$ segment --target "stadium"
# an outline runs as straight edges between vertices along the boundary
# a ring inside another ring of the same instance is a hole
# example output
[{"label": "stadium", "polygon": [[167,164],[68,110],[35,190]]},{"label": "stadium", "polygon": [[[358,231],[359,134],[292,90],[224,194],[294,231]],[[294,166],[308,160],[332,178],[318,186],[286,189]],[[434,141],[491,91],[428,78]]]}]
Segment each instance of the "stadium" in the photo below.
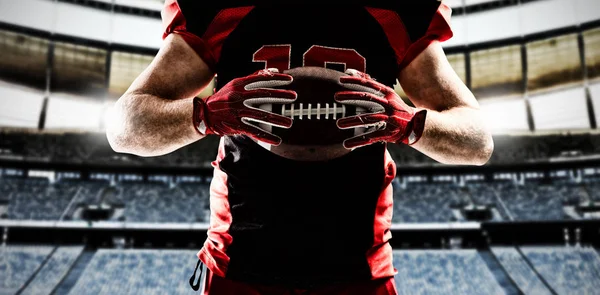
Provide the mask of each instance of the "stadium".
[{"label": "stadium", "polygon": [[[107,111],[151,62],[161,45],[161,0],[0,0],[0,145],[0,294],[194,294],[187,283],[210,223],[209,190],[219,138],[212,136],[161,157],[141,157],[113,151],[105,135]],[[491,159],[483,166],[443,165],[405,145],[387,146],[397,166],[397,177],[393,180],[394,194],[392,233],[395,281],[399,294],[599,294],[600,286],[600,37],[600,1],[591,0],[443,0],[451,8],[454,37],[442,44],[453,68],[477,98],[492,131],[495,145]],[[209,86],[199,97],[209,96],[214,88]],[[399,85],[395,89],[403,97],[407,97]]]}]

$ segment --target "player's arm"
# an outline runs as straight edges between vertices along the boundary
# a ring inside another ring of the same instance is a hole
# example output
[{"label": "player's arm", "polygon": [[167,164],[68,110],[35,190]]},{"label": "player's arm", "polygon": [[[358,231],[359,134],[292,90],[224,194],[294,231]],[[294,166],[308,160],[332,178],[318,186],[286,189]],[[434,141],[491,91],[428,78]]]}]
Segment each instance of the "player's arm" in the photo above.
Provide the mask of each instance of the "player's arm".
[{"label": "player's arm", "polygon": [[484,165],[489,159],[493,151],[494,144],[489,130],[484,122],[477,100],[471,92],[458,76],[451,66],[439,42],[434,42],[400,72],[398,79],[403,89],[416,108],[427,110],[425,124],[421,138],[411,146],[432,158],[442,163],[453,164],[467,164]]},{"label": "player's arm", "polygon": [[164,155],[202,138],[201,134],[195,130],[192,120],[193,113],[192,100],[199,93],[210,83],[214,76],[212,72],[199,56],[195,53],[179,35],[171,34],[164,40],[163,45],[151,63],[132,84],[125,94],[121,96],[110,111],[107,120],[107,126],[106,135],[111,146],[116,152],[129,153],[141,156],[153,156]]},{"label": "player's arm", "polygon": [[339,119],[337,123],[339,128],[346,129],[361,127],[368,127],[367,132],[345,140],[344,146],[351,149],[378,142],[384,142],[409,145],[441,163],[463,165],[483,165],[490,159],[493,149],[493,140],[482,119],[478,104],[472,93],[459,78],[448,62],[439,42],[433,42],[400,72],[398,79],[415,108],[407,105],[392,88],[375,81],[367,74],[349,70],[351,76],[341,77],[340,82],[349,90],[336,93],[335,99],[340,103],[359,106],[367,110],[365,114]]},{"label": "player's arm", "polygon": [[296,98],[296,92],[273,88],[291,83],[292,77],[286,74],[277,73],[275,69],[260,70],[247,76],[234,79],[205,100],[195,97],[212,79],[214,75],[207,65],[191,47],[177,34],[170,34],[165,40],[165,44],[151,64],[134,82],[126,93],[119,99],[110,113],[107,125],[107,137],[112,148],[118,152],[135,154],[141,156],[157,156],[169,153],[202,138],[206,135],[213,134],[220,136],[243,134],[273,145],[280,145],[281,138],[256,126],[253,122],[259,122],[283,128],[291,128],[292,119],[257,108],[264,102],[286,104],[292,103]]}]

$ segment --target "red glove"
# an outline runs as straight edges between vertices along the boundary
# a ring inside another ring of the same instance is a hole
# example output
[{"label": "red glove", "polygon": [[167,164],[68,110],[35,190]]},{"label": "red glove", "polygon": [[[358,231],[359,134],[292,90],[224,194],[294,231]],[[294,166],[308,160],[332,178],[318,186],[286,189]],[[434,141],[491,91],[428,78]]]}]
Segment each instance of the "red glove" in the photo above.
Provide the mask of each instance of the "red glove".
[{"label": "red glove", "polygon": [[400,143],[412,145],[418,141],[421,137],[425,126],[426,110],[418,110],[407,105],[392,88],[375,81],[367,74],[351,69],[345,72],[351,76],[342,76],[339,82],[352,91],[341,91],[335,94],[335,101],[342,104],[353,105],[367,110],[364,114],[338,119],[337,126],[341,129],[348,129],[360,127],[368,127],[367,132],[344,141],[344,148],[351,149],[379,142],[387,142]]},{"label": "red glove", "polygon": [[283,128],[291,128],[293,120],[289,118],[256,107],[263,104],[286,104],[293,103],[298,95],[294,91],[275,89],[271,87],[287,85],[291,83],[293,79],[290,75],[277,73],[275,69],[258,71],[248,76],[232,80],[205,101],[199,98],[194,99],[193,124],[201,135],[214,134],[221,136],[243,134],[264,142],[274,145],[280,145],[281,138],[258,127],[250,122],[257,122]]}]

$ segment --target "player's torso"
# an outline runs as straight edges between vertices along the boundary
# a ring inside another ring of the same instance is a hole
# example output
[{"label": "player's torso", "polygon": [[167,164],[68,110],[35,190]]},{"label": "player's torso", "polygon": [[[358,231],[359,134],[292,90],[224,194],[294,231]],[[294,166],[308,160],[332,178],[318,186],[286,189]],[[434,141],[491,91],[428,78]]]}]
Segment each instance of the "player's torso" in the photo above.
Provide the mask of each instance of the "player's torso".
[{"label": "player's torso", "polygon": [[[210,237],[231,243],[225,247],[227,276],[237,280],[261,283],[275,283],[298,287],[371,279],[393,275],[390,251],[388,225],[391,221],[391,190],[387,189],[395,172],[386,158],[385,144],[377,144],[356,150],[342,157],[331,161],[304,163],[284,159],[265,150],[246,137],[224,137],[216,167],[227,175],[221,180],[226,187],[225,195],[211,194],[211,204],[218,199],[227,205],[210,209],[217,212],[214,216],[232,216],[216,224],[228,224],[227,234],[213,229]],[[179,0],[189,30],[207,43],[213,55],[218,89],[234,78],[245,76],[263,68],[277,68],[281,71],[302,66],[318,66],[341,70],[352,68],[366,72],[382,83],[392,86],[396,80],[398,69],[398,54],[390,44],[387,34],[374,14],[381,12],[367,9],[364,4],[352,4],[359,1],[349,1],[342,5],[317,5],[317,1],[247,1],[223,0],[204,4],[200,1]],[[382,6],[393,1],[378,1]]]},{"label": "player's torso", "polygon": [[[227,174],[227,204],[232,218],[228,231],[233,240],[227,251],[229,259],[227,276],[232,279],[262,284],[279,284],[301,289],[336,283],[366,280],[381,276],[372,272],[373,256],[367,254],[378,242],[383,245],[387,226],[376,226],[377,220],[386,219],[385,225],[391,222],[391,191],[385,190],[389,183],[386,178],[391,172],[385,158],[385,144],[377,144],[363,148],[337,159],[321,162],[305,162],[295,161],[276,156],[243,137],[226,137],[222,146],[224,157],[218,161],[218,167]],[[379,258],[377,266],[391,271],[391,255],[385,259]],[[376,245],[381,248],[390,246]],[[388,270],[383,276],[390,275]]]}]

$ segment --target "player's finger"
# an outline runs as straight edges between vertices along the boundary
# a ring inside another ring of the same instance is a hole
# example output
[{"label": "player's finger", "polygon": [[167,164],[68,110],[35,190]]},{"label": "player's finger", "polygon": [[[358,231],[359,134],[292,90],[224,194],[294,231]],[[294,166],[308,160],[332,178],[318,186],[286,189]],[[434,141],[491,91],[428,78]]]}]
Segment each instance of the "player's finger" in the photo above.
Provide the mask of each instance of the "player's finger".
[{"label": "player's finger", "polygon": [[250,123],[247,118],[242,118],[242,120],[245,124],[242,125],[238,128],[241,133],[248,136],[260,141],[276,146],[280,145],[282,141],[280,137],[275,135],[260,128]]},{"label": "player's finger", "polygon": [[267,73],[253,75],[245,77],[238,81],[238,82],[243,84],[245,90],[249,90],[263,88],[271,88],[283,86],[291,84],[293,80],[292,76],[287,74],[267,72]]},{"label": "player's finger", "polygon": [[339,129],[348,129],[360,127],[368,127],[380,124],[386,120],[387,116],[383,114],[364,114],[362,115],[353,116],[342,118],[337,120],[336,123]]},{"label": "player's finger", "polygon": [[387,105],[388,103],[387,99],[370,93],[357,91],[341,91],[334,94],[334,99],[336,102],[348,105],[354,105],[364,107],[370,110],[375,109],[379,111],[384,110],[383,105]]},{"label": "player's finger", "polygon": [[291,90],[275,89],[257,89],[248,91],[243,94],[247,101],[254,103],[264,104],[269,103],[275,103],[280,104],[291,103],[295,101],[297,97],[297,93]]},{"label": "player's finger", "polygon": [[371,79],[371,76],[367,74],[364,72],[359,71],[355,69],[349,68],[344,72],[347,74],[354,77],[358,77],[362,78]]},{"label": "player's finger", "polygon": [[244,112],[242,116],[253,121],[261,123],[267,124],[278,127],[288,129],[293,125],[293,119],[277,114],[264,110],[256,108],[252,108]]},{"label": "player's finger", "polygon": [[380,96],[384,96],[388,92],[390,88],[378,82],[371,79],[367,79],[362,77],[348,76],[341,76],[339,82],[346,88],[353,90],[367,92]]},{"label": "player's finger", "polygon": [[376,131],[370,132],[363,134],[344,140],[343,145],[346,149],[353,149],[369,145],[374,143],[381,142],[385,141],[386,136],[383,130],[378,130]]}]

